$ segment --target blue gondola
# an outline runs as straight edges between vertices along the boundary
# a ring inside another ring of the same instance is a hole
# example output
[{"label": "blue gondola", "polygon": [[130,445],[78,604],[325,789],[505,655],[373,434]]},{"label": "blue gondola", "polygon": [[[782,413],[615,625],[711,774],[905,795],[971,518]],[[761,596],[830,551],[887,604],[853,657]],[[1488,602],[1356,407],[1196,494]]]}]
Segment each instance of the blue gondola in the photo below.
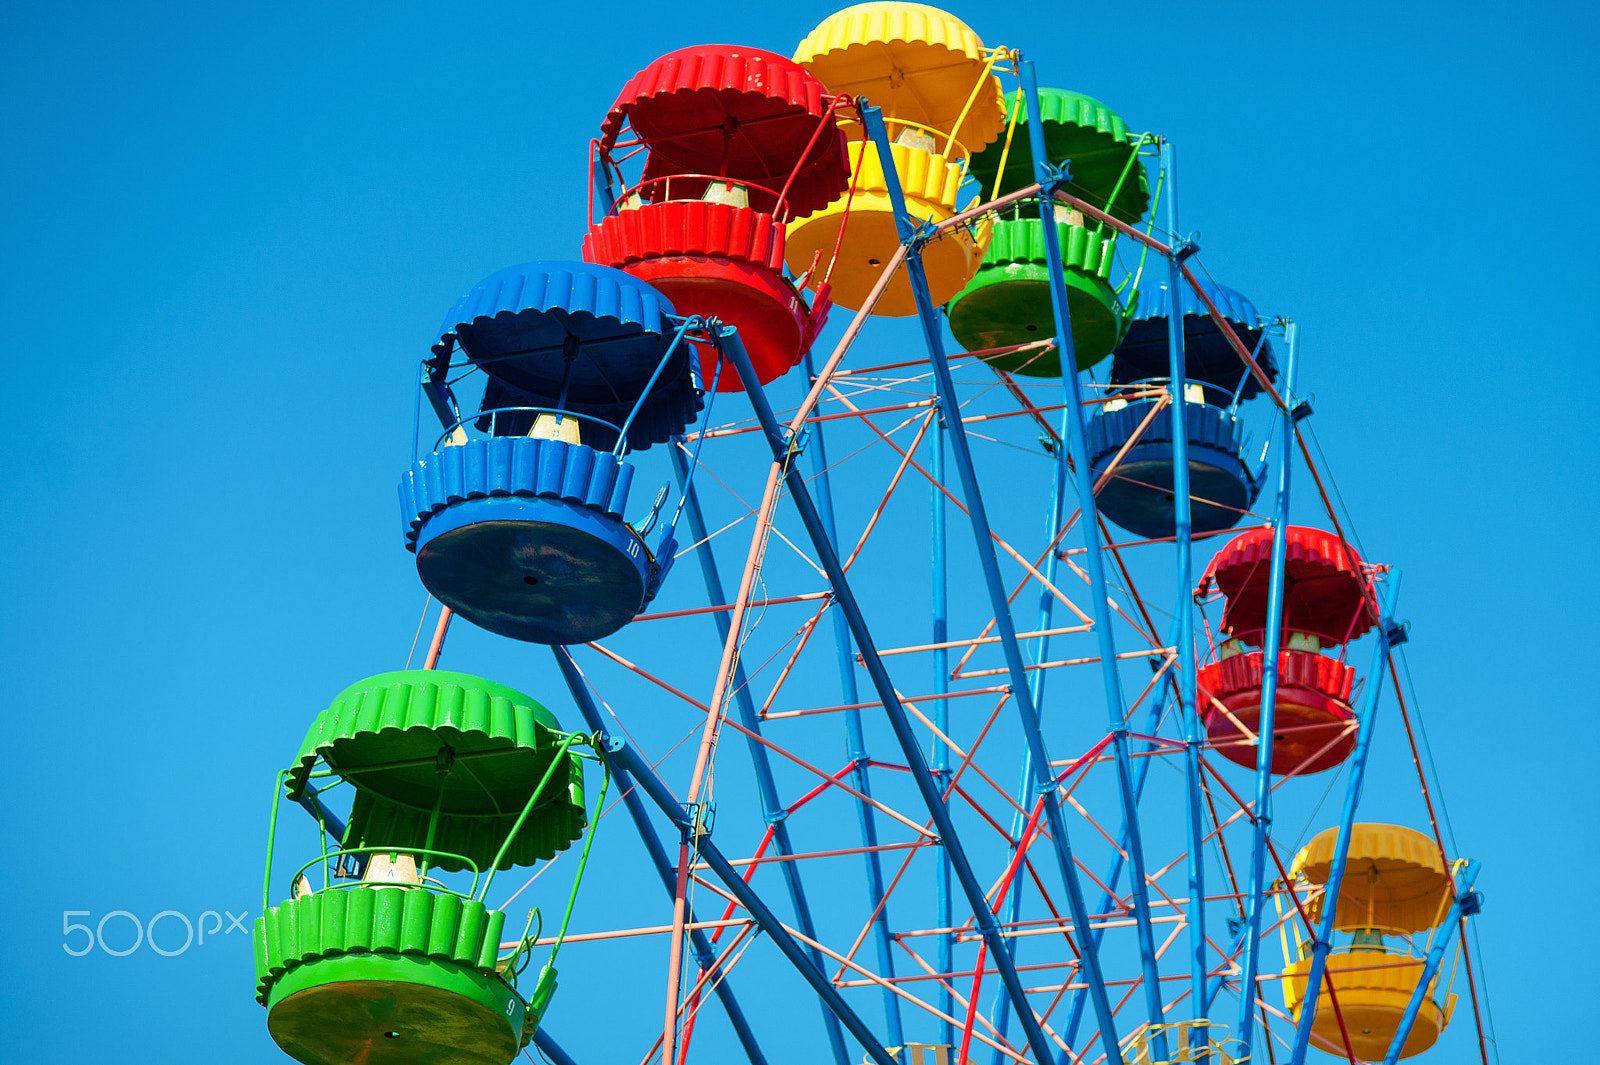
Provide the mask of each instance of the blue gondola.
[{"label": "blue gondola", "polygon": [[[1147,301],[1113,356],[1111,373],[1112,395],[1087,425],[1088,450],[1096,479],[1112,471],[1095,498],[1105,518],[1139,537],[1152,538],[1174,535],[1173,416],[1165,412],[1149,417],[1159,399],[1148,392],[1169,384],[1168,326],[1171,303],[1165,283]],[[1238,405],[1260,393],[1260,387],[1193,291],[1185,286],[1179,296],[1183,314],[1186,393],[1181,412],[1188,439],[1193,534],[1213,533],[1236,525],[1254,503],[1264,480],[1265,466],[1252,467],[1245,454],[1248,438]],[[1238,292],[1210,282],[1201,282],[1205,292],[1247,346],[1269,380],[1276,379],[1277,367],[1264,327],[1253,305]]]},{"label": "blue gondola", "polygon": [[[670,522],[653,550],[644,539],[662,499],[637,528],[624,517],[634,470],[624,457],[630,448],[666,441],[682,433],[704,404],[698,359],[684,341],[690,323],[676,318],[669,302],[645,282],[608,267],[564,262],[527,264],[498,272],[480,284],[452,310],[425,368],[422,387],[445,427],[434,446],[414,462],[400,484],[403,531],[425,587],[454,612],[491,632],[534,643],[571,644],[602,638],[625,626],[654,596],[676,550]],[[490,376],[478,414],[463,416],[448,383],[453,348]]]}]

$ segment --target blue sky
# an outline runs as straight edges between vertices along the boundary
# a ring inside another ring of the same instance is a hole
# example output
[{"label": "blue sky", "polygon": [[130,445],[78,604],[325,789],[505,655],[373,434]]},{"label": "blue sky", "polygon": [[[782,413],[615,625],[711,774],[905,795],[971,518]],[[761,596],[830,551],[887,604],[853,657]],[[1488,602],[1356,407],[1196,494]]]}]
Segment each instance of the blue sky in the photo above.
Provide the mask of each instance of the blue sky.
[{"label": "blue sky", "polygon": [[[3,887],[11,962],[0,984],[0,1046],[13,1060],[282,1061],[251,998],[248,942],[235,931],[175,956],[63,952],[62,912],[258,912],[268,790],[317,710],[350,681],[403,664],[424,598],[396,532],[392,487],[409,457],[412,367],[455,298],[488,273],[517,261],[576,258],[585,223],[585,148],[621,84],[661,52],[720,39],[788,53],[833,5],[648,5],[582,11],[500,3],[270,6],[53,4],[6,12],[5,135],[2,304],[21,341],[5,400],[12,429],[3,631],[14,754],[3,784],[13,868]],[[1403,568],[1408,661],[1457,842],[1484,863],[1480,933],[1496,1026],[1509,1060],[1576,1052],[1581,965],[1573,939],[1589,918],[1578,887],[1594,875],[1590,651],[1564,627],[1592,612],[1595,487],[1581,450],[1600,426],[1587,403],[1600,384],[1582,336],[1599,279],[1577,221],[1593,198],[1595,14],[1585,5],[1159,5],[1136,7],[956,9],[982,36],[1035,59],[1041,83],[1085,91],[1178,145],[1181,228],[1198,231],[1205,267],[1268,312],[1299,321],[1313,429],[1367,557]],[[615,1052],[594,1030],[615,1013],[659,1017],[663,947],[655,940],[574,963],[551,1027],[580,1061]],[[447,663],[531,691],[577,723],[545,654],[469,632],[453,637]],[[1368,804],[1421,826],[1395,724]],[[901,323],[874,323],[873,355],[916,357],[917,337]],[[619,816],[601,867],[622,879],[642,869]],[[649,972],[641,1002],[601,989],[608,969]],[[1434,1059],[1470,1060],[1469,1017],[1461,1012]],[[591,927],[635,904],[598,889]],[[674,575],[686,603],[700,591],[691,563]],[[1302,475],[1295,514],[1316,520]],[[722,803],[736,807],[740,776],[732,768]],[[871,472],[840,491],[869,492]]]}]

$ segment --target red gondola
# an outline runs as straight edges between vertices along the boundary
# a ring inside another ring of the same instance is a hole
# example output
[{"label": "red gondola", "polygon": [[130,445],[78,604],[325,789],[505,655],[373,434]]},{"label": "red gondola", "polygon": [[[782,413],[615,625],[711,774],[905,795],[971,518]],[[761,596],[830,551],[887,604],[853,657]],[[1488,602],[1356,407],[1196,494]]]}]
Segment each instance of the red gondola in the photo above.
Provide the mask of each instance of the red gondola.
[{"label": "red gondola", "polygon": [[[1274,709],[1271,772],[1279,775],[1316,772],[1336,766],[1347,758],[1355,745],[1355,715],[1350,704],[1355,672],[1341,659],[1317,653],[1326,648],[1342,647],[1374,626],[1366,573],[1358,555],[1335,535],[1315,528],[1292,526],[1288,529],[1281,647]],[[1227,598],[1221,626],[1225,636],[1216,659],[1199,670],[1198,687],[1209,738],[1221,756],[1249,768],[1256,767],[1265,660],[1263,647],[1270,596],[1272,529],[1257,527],[1234,538],[1214,558],[1199,584],[1198,595],[1216,588]]]},{"label": "red gondola", "polygon": [[[1280,652],[1275,704],[1272,773],[1279,775],[1316,772],[1341,764],[1353,750],[1356,731],[1348,725],[1356,719],[1350,704],[1355,672],[1343,661],[1309,651],[1293,649]],[[1221,756],[1252,769],[1257,765],[1256,745],[1250,737],[1259,727],[1265,655],[1260,651],[1249,651],[1220,658],[1199,670],[1198,681],[1209,738]]]},{"label": "red gondola", "polygon": [[[768,383],[798,363],[825,322],[830,303],[824,288],[808,307],[796,283],[784,275],[784,223],[827,205],[844,192],[850,179],[832,105],[821,82],[798,65],[774,53],[724,44],[685,48],[658,59],[628,82],[604,122],[598,148],[608,174],[616,170],[616,152],[637,145],[647,152],[642,176],[589,231],[584,243],[584,259],[622,269],[659,289],[681,314],[714,317],[738,329],[761,382]],[[742,387],[737,375],[725,367],[718,387],[725,392]],[[625,123],[637,140],[620,142]]]}]

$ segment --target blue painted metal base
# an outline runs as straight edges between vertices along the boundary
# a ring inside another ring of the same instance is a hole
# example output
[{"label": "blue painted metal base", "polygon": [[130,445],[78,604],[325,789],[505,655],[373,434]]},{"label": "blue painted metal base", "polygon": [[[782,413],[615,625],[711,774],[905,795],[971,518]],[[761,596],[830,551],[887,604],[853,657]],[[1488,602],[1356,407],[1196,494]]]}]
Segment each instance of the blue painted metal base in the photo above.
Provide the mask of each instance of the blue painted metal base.
[{"label": "blue painted metal base", "polygon": [[[1260,483],[1241,459],[1242,425],[1236,416],[1209,405],[1187,404],[1185,408],[1193,534],[1216,532],[1237,525],[1259,495]],[[1095,498],[1101,514],[1123,529],[1144,538],[1175,536],[1174,457],[1170,416],[1164,413],[1157,415],[1134,446],[1130,448]],[[1153,407],[1155,401],[1144,401],[1107,413],[1096,414],[1086,429],[1093,476],[1098,480]]]},{"label": "blue painted metal base", "polygon": [[557,499],[490,497],[460,502],[425,522],[418,535],[417,570],[428,591],[460,616],[496,634],[547,645],[581,643],[609,636],[633,619],[654,591],[658,568],[643,542],[623,523]]},{"label": "blue painted metal base", "polygon": [[671,562],[675,546],[669,535],[662,543],[659,564],[642,541],[621,519],[634,469],[610,453],[555,440],[497,437],[444,448],[415,462],[399,485],[403,529],[425,587],[438,599],[466,619],[499,635],[549,645],[579,643],[607,636],[629,622],[654,595]]}]

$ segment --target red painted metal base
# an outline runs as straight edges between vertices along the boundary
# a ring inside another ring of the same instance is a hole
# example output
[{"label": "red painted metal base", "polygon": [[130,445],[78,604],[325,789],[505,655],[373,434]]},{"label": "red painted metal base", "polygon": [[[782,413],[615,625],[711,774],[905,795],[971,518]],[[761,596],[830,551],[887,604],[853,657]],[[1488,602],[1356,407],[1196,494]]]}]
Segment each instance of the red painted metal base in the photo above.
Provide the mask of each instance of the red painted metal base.
[{"label": "red painted metal base", "polygon": [[[1309,651],[1287,650],[1280,652],[1279,677],[1275,698],[1272,774],[1315,773],[1341,764],[1352,752],[1356,737],[1355,730],[1346,728],[1356,717],[1349,703],[1355,672],[1343,662]],[[1221,756],[1253,770],[1257,765],[1257,742],[1243,730],[1255,733],[1259,727],[1265,655],[1259,651],[1239,654],[1207,665],[1199,671],[1198,684],[1209,739]],[[1218,709],[1212,698],[1228,711]]]}]

